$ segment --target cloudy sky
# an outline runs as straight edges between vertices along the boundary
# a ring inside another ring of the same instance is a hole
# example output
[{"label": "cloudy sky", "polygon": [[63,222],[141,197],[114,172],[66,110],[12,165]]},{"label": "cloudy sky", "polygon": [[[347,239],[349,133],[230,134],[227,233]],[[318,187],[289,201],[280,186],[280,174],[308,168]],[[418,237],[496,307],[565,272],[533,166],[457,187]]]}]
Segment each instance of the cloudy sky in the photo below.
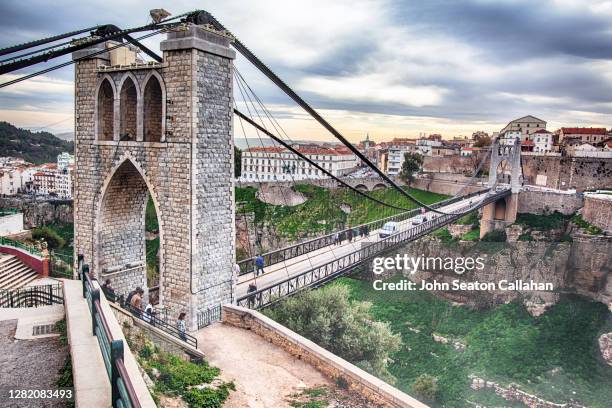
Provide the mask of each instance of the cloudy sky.
[{"label": "cloudy sky", "polygon": [[[470,134],[476,130],[496,131],[513,118],[532,114],[549,122],[549,129],[565,125],[612,127],[612,1],[588,0],[427,0],[391,1],[387,0],[257,1],[88,1],[56,0],[52,4],[47,1],[2,0],[0,4],[0,47],[99,24],[112,23],[124,28],[147,24],[149,8],[163,7],[175,14],[198,8],[210,11],[257,55],[351,140],[360,140],[367,131],[376,140],[438,132],[447,137]],[[73,67],[69,67],[0,90],[0,118],[24,127],[62,132],[73,130]],[[257,93],[274,112],[293,139],[328,138],[320,127],[306,116],[287,98],[239,57],[237,67]],[[3,76],[0,82],[28,73],[30,69]],[[156,50],[161,37],[155,37],[145,43]]]}]

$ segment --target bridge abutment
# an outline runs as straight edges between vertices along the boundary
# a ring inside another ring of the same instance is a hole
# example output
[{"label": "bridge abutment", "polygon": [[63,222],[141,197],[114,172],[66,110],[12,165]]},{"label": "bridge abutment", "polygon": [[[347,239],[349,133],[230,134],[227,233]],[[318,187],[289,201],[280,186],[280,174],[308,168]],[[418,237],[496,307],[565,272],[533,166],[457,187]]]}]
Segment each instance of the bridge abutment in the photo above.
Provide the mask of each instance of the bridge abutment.
[{"label": "bridge abutment", "polygon": [[[233,172],[232,88],[234,51],[230,49],[229,39],[220,33],[208,31],[199,26],[189,25],[184,29],[170,33],[161,44],[164,62],[111,67],[112,51],[76,62],[75,83],[76,130],[74,198],[75,216],[75,253],[82,253],[98,280],[110,278],[118,294],[126,294],[137,286],[146,287],[145,212],[147,200],[151,197],[157,213],[159,228],[159,269],[160,303],[167,308],[173,320],[182,312],[187,312],[188,327],[196,327],[198,313],[218,304],[230,301],[233,289],[231,276],[235,255]],[[89,49],[77,53],[74,58],[82,57],[93,51]]]}]

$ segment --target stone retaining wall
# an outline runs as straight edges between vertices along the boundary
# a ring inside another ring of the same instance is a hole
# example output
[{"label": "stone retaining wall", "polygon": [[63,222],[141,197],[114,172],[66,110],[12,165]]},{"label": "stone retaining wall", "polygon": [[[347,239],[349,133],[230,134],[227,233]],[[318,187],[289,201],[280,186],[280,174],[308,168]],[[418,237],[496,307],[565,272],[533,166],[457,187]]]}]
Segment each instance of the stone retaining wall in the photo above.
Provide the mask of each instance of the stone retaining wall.
[{"label": "stone retaining wall", "polygon": [[573,214],[584,205],[583,197],[575,194],[570,194],[547,191],[531,191],[525,189],[519,194],[518,207],[518,213],[545,214],[551,213],[556,211],[566,215]]},{"label": "stone retaining wall", "polygon": [[582,213],[583,219],[592,224],[606,231],[612,231],[612,196],[608,197],[602,194],[600,195],[603,197],[585,195],[584,206]]},{"label": "stone retaining wall", "polygon": [[224,305],[222,311],[222,320],[226,324],[253,331],[265,339],[311,365],[321,372],[335,381],[346,381],[350,390],[358,393],[374,403],[387,407],[427,408],[427,406],[406,394],[319,346],[260,313],[252,310],[232,305]]}]

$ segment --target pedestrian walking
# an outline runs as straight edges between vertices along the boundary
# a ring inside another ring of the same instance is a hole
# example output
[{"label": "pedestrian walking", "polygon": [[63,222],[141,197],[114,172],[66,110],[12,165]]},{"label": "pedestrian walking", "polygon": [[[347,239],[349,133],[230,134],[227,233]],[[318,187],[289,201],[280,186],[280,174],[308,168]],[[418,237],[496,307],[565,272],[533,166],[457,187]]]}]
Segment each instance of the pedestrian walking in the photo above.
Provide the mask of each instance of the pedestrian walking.
[{"label": "pedestrian walking", "polygon": [[368,237],[369,235],[369,225],[364,225],[364,231],[365,237]]},{"label": "pedestrian walking", "polygon": [[106,279],[105,283],[101,286],[102,291],[105,295],[106,299],[112,302],[116,302],[117,300],[117,296],[112,286],[111,281],[110,279]]},{"label": "pedestrian walking", "polygon": [[177,324],[177,328],[179,333],[179,337],[184,341],[188,340],[187,339],[186,336],[186,325],[185,320],[186,314],[185,312],[181,312],[178,317]]},{"label": "pedestrian walking", "polygon": [[256,269],[255,276],[259,276],[260,272],[262,274],[264,274],[264,259],[261,255],[257,255],[255,259],[255,265]]},{"label": "pedestrian walking", "polygon": [[352,242],[353,236],[353,230],[349,228],[347,231],[347,236],[349,243]]},{"label": "pedestrian walking", "polygon": [[248,287],[247,294],[248,296],[249,294],[248,300],[249,304],[249,308],[252,308],[255,300],[255,295],[251,294],[257,291],[257,287],[255,282],[251,282]]},{"label": "pedestrian walking", "polygon": [[149,323],[151,322],[153,314],[153,308],[151,304],[150,303],[145,307],[143,315],[143,320]]},{"label": "pedestrian walking", "polygon": [[334,245],[336,246],[340,244],[340,234],[341,233],[337,232],[335,233],[334,234]]}]

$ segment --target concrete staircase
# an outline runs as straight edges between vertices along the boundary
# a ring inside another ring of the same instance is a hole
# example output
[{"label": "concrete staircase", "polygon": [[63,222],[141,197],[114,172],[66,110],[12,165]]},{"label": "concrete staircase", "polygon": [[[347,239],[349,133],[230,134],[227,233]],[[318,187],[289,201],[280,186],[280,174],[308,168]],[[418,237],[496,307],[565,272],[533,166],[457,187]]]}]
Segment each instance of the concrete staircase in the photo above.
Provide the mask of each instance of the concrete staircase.
[{"label": "concrete staircase", "polygon": [[0,254],[0,289],[8,289],[19,288],[24,286],[38,278],[37,273],[29,267],[23,263],[20,259],[13,255],[5,254]]}]

